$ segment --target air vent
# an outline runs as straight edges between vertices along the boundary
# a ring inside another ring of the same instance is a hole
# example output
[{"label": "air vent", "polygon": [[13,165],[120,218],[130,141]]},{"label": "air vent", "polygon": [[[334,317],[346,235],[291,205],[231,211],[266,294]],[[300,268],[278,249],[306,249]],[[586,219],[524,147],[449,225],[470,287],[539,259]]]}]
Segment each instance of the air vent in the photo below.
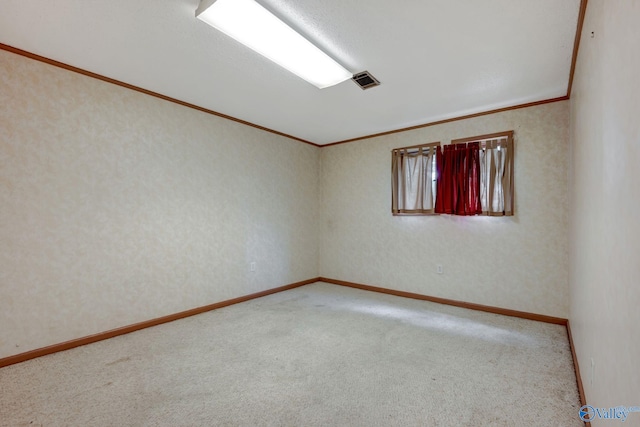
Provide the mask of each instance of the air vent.
[{"label": "air vent", "polygon": [[380,82],[367,71],[362,71],[364,72],[358,73],[353,75],[352,80],[360,87],[364,90],[372,87],[380,85]]}]

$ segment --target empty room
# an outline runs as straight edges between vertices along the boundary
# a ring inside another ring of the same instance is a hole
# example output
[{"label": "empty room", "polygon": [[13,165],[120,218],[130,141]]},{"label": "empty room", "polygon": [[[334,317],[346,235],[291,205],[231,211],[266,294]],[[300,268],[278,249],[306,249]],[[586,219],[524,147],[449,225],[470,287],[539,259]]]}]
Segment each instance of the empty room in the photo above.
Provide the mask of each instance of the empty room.
[{"label": "empty room", "polygon": [[407,2],[312,0],[0,0],[0,426],[603,426],[640,425],[640,222],[634,216],[640,209],[640,0],[430,0]]}]

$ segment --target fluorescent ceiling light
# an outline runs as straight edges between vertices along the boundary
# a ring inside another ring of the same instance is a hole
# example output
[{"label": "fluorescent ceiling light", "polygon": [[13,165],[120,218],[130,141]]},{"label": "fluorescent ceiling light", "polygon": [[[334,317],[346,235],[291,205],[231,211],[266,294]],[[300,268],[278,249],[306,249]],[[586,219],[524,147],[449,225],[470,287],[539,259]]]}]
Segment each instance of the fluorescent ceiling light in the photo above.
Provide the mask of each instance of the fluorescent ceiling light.
[{"label": "fluorescent ceiling light", "polygon": [[352,77],[351,73],[290,27],[253,0],[202,0],[196,12],[196,17],[266,57],[319,88],[323,88],[335,85]]}]

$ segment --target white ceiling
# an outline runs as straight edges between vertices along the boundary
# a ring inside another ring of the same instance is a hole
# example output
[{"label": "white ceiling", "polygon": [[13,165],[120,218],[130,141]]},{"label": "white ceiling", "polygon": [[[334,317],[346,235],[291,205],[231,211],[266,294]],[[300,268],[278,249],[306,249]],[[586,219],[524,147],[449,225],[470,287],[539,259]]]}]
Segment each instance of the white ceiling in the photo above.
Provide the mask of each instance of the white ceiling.
[{"label": "white ceiling", "polygon": [[567,92],[580,0],[361,0],[257,0],[353,72],[369,70],[382,84],[365,92],[349,80],[330,88],[318,89],[195,18],[198,0],[0,0],[0,42],[11,46],[300,138],[320,145],[449,118],[563,96]]}]

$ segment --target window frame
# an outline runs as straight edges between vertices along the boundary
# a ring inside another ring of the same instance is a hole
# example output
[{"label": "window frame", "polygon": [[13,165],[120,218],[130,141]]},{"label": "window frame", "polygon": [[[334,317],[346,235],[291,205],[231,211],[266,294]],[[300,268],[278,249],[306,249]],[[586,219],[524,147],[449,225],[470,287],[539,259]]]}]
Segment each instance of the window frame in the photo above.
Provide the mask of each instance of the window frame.
[{"label": "window frame", "polygon": [[417,153],[425,148],[433,150],[432,159],[434,171],[435,171],[435,151],[437,147],[441,146],[441,141],[428,143],[392,149],[392,215],[395,216],[416,216],[439,215],[434,212],[435,206],[435,191],[433,191],[433,204],[431,209],[427,210],[416,210],[402,209],[398,208],[398,199],[400,196],[397,191],[398,187],[398,172],[397,168],[398,162],[398,155],[401,155],[401,152],[405,152],[408,154],[412,154]]},{"label": "window frame", "polygon": [[[506,131],[456,139],[452,139],[449,145],[465,144],[478,142],[481,150],[494,149],[506,145],[506,155],[504,159],[504,173],[502,183],[505,198],[502,211],[493,211],[489,208],[485,210],[484,206],[492,206],[491,190],[486,191],[486,195],[489,199],[483,207],[482,213],[472,216],[511,216],[515,215],[514,201],[515,197],[514,166],[514,130]],[[406,189],[404,185],[400,189],[399,184],[398,157],[403,153],[412,154],[417,153],[426,148],[432,150],[433,174],[437,174],[437,163],[435,153],[438,148],[444,145],[439,141],[429,143],[391,149],[392,157],[392,197],[391,210],[393,216],[432,216],[441,214],[435,212],[437,194],[437,190],[432,190],[432,209],[405,209],[400,207],[399,199]],[[489,189],[493,189],[494,182],[488,182]],[[491,179],[483,175],[484,180]],[[432,181],[437,182],[437,175]]]}]

